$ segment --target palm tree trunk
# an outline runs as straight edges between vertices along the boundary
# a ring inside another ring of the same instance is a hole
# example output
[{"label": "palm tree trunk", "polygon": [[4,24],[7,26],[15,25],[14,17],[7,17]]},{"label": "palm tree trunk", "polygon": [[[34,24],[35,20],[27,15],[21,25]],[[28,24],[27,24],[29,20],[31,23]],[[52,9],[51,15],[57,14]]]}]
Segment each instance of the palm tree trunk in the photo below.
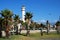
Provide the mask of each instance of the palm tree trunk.
[{"label": "palm tree trunk", "polygon": [[6,17],[6,37],[9,38],[10,32],[9,34],[9,29],[10,29],[8,25],[8,21]]},{"label": "palm tree trunk", "polygon": [[28,26],[26,36],[29,36],[30,34],[30,29],[28,24]]},{"label": "palm tree trunk", "polygon": [[[0,28],[0,38],[2,35],[2,33]],[[0,27],[1,28],[1,25]]]},{"label": "palm tree trunk", "polygon": [[49,33],[49,27],[47,27],[47,36]]},{"label": "palm tree trunk", "polygon": [[16,36],[18,33],[18,26],[16,26]]},{"label": "palm tree trunk", "polygon": [[59,29],[60,26],[57,26],[57,34],[59,34],[60,28]]},{"label": "palm tree trunk", "polygon": [[27,29],[26,37],[27,36],[31,35],[30,34],[30,29]]},{"label": "palm tree trunk", "polygon": [[43,36],[43,32],[41,27],[41,36]]}]

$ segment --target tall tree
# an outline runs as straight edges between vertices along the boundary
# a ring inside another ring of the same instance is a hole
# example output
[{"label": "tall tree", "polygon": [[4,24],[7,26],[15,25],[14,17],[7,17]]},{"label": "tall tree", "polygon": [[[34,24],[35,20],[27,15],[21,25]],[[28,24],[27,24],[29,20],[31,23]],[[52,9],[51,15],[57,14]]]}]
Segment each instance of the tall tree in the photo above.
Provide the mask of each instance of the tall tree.
[{"label": "tall tree", "polygon": [[12,11],[11,11],[7,9],[3,10],[2,10],[0,14],[1,14],[4,19],[5,26],[6,30],[5,29],[6,33],[6,37],[9,37],[9,33],[10,27],[10,20],[11,22],[10,18],[11,19],[13,15]]},{"label": "tall tree", "polygon": [[2,37],[2,31],[1,33],[2,29],[2,17],[0,17],[0,37]]},{"label": "tall tree", "polygon": [[30,30],[31,29],[35,30],[35,24],[36,26],[35,21],[34,23],[32,19],[30,26]]},{"label": "tall tree", "polygon": [[29,25],[30,27],[30,21],[33,16],[31,12],[26,12],[25,18],[27,25],[26,29],[27,27],[27,32],[26,34],[27,36],[31,33],[29,33],[30,31]]},{"label": "tall tree", "polygon": [[57,21],[56,24],[56,26],[60,26],[60,21]]},{"label": "tall tree", "polygon": [[43,30],[42,32],[43,28],[43,24],[42,23],[40,24],[41,28],[41,36],[43,36]]},{"label": "tall tree", "polygon": [[19,16],[17,15],[14,16],[14,21],[15,25],[14,23],[16,30],[16,34],[18,34],[18,26],[17,26],[20,20]]},{"label": "tall tree", "polygon": [[48,34],[50,26],[50,24],[48,20],[46,21],[47,33]]},{"label": "tall tree", "polygon": [[56,29],[58,34],[59,34],[60,28],[60,21],[57,21],[55,25],[56,25]]}]

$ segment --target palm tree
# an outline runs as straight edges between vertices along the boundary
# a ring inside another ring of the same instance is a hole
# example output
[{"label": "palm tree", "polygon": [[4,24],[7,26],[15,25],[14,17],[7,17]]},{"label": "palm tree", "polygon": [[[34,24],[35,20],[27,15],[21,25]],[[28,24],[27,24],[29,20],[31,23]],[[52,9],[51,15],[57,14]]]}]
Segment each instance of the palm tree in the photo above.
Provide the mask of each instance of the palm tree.
[{"label": "palm tree", "polygon": [[17,21],[18,22],[20,20],[19,15],[14,14],[16,15],[14,17],[15,23]]},{"label": "palm tree", "polygon": [[26,29],[27,27],[27,32],[26,34],[27,36],[31,33],[29,33],[30,31],[30,27],[29,29],[30,23],[30,21],[32,17],[33,17],[31,12],[26,12],[25,19],[27,24]]},{"label": "palm tree", "polygon": [[60,21],[57,21],[55,25],[56,25],[56,29],[58,34],[59,34],[60,28]]},{"label": "palm tree", "polygon": [[31,29],[35,30],[35,22],[31,21],[30,28]]},{"label": "palm tree", "polygon": [[20,20],[19,16],[17,15],[14,16],[14,21],[15,25],[14,23],[16,30],[16,34],[18,34],[18,26],[17,26]]},{"label": "palm tree", "polygon": [[56,24],[56,26],[60,26],[60,21],[57,21]]},{"label": "palm tree", "polygon": [[48,34],[50,26],[48,19],[46,22],[47,30],[47,34]]},{"label": "palm tree", "polygon": [[35,31],[37,23],[36,22],[32,23],[34,24],[33,30],[34,29]]},{"label": "palm tree", "polygon": [[10,20],[12,17],[13,16],[12,11],[11,11],[7,9],[3,10],[2,10],[0,14],[1,14],[4,19],[5,26],[6,30],[5,29],[6,33],[6,37],[10,37],[9,36],[10,25],[11,21],[10,23],[11,20]]},{"label": "palm tree", "polygon": [[44,26],[45,25],[41,23],[40,25],[41,27],[40,26],[41,30],[41,36],[43,36],[43,31],[42,31]]},{"label": "palm tree", "polygon": [[38,29],[40,28],[40,24],[39,24],[35,22],[35,26],[37,30]]},{"label": "palm tree", "polygon": [[0,17],[0,37],[2,37],[2,31],[1,33],[2,29],[2,17]]}]

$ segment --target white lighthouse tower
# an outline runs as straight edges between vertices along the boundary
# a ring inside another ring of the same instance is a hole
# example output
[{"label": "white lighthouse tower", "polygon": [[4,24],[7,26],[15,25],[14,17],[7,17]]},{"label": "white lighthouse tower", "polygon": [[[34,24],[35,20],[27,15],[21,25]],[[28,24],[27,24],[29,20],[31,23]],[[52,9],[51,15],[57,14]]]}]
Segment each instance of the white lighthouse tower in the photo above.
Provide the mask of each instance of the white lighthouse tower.
[{"label": "white lighthouse tower", "polygon": [[25,6],[23,4],[22,9],[22,21],[25,22]]}]

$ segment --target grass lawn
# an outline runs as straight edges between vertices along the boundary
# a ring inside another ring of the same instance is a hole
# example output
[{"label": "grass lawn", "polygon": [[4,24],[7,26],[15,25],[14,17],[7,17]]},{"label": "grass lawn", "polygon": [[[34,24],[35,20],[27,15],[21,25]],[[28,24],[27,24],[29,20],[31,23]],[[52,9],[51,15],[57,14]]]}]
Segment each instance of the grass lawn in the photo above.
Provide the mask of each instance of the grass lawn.
[{"label": "grass lawn", "polygon": [[0,38],[0,40],[34,40],[34,39],[26,36],[18,35],[12,35],[11,38],[6,39],[8,38]]},{"label": "grass lawn", "polygon": [[47,38],[60,38],[60,34],[53,33],[49,33],[48,36],[45,32],[42,37],[40,34],[41,33],[34,33],[36,34],[32,34],[29,36],[36,39]]},{"label": "grass lawn", "polygon": [[6,39],[8,38],[0,38],[0,40],[37,40],[43,38],[60,38],[60,34],[53,33],[49,33],[47,36],[45,32],[42,37],[40,34],[41,33],[33,33],[31,34],[29,35],[31,36],[27,36],[19,35],[11,35],[11,38]]}]

